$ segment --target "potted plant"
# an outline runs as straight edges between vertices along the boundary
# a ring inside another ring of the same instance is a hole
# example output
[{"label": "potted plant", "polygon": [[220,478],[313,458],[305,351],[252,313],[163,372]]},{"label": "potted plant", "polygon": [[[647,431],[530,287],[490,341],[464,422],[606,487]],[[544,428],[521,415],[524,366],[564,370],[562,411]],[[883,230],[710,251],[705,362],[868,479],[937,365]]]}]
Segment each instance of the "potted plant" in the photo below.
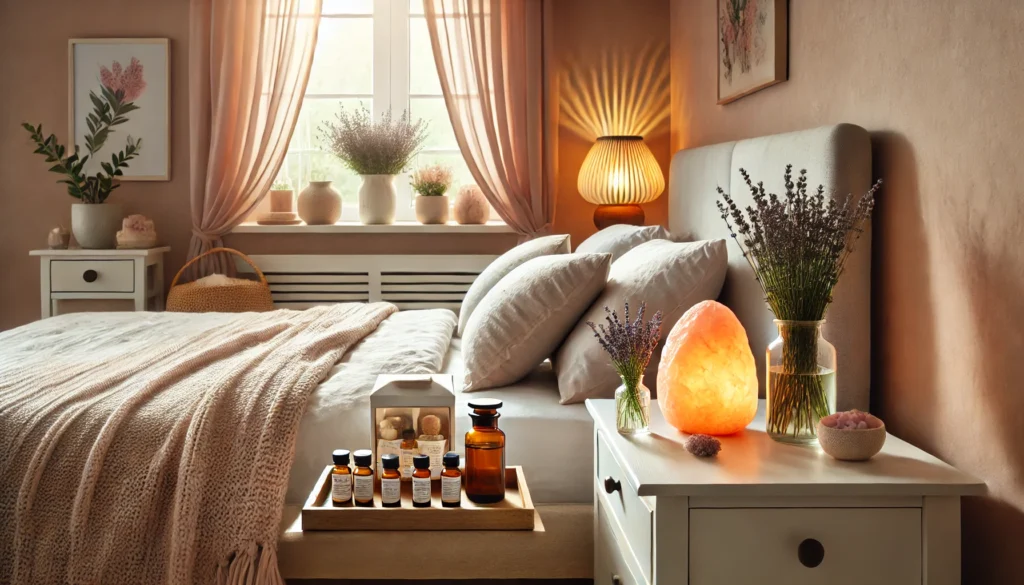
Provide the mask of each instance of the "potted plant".
[{"label": "potted plant", "polygon": [[321,137],[328,149],[347,166],[362,177],[363,182],[359,192],[359,219],[365,224],[390,224],[394,222],[396,193],[394,178],[408,167],[411,160],[420,149],[426,137],[425,125],[422,120],[412,123],[407,111],[396,121],[388,110],[377,122],[373,121],[368,110],[362,107],[351,115],[343,110],[337,114],[337,122],[328,121],[319,127]]},{"label": "potted plant", "polygon": [[418,221],[423,224],[447,224],[449,212],[449,199],[446,193],[452,184],[452,170],[447,166],[436,164],[418,169],[412,176],[412,188],[417,194],[415,201],[415,212]]},{"label": "potted plant", "polygon": [[794,183],[791,165],[787,165],[784,175],[785,195],[767,193],[762,183],[754,184],[745,169],[739,170],[752,196],[753,205],[742,209],[729,194],[718,188],[721,199],[717,206],[732,236],[740,247],[764,293],[767,304],[776,318],[779,336],[767,349],[767,432],[774,440],[792,443],[815,442],[817,421],[836,411],[837,361],[835,348],[821,335],[825,314],[832,300],[832,294],[855,243],[873,209],[875,194],[882,184],[880,180],[855,202],[850,197],[843,201],[825,196],[823,186],[808,194],[806,171],[801,170]]},{"label": "potted plant", "polygon": [[272,213],[290,213],[294,211],[294,192],[290,183],[278,180],[273,183],[270,193],[270,209]]},{"label": "potted plant", "polygon": [[67,192],[81,202],[72,205],[72,232],[80,247],[90,249],[108,249],[114,247],[123,214],[119,205],[104,203],[112,191],[120,186],[117,177],[121,176],[129,161],[137,156],[141,148],[142,140],[127,136],[125,149],[110,155],[110,161],[100,162],[101,170],[88,176],[83,168],[101,150],[115,127],[128,121],[128,113],[140,109],[130,101],[137,98],[144,86],[139,68],[138,75],[133,77],[134,85],[124,85],[120,79],[104,75],[99,94],[89,91],[93,109],[86,120],[89,131],[85,136],[85,155],[80,154],[80,147],[76,145],[71,153],[59,142],[54,134],[45,137],[41,125],[22,124],[36,145],[35,153],[42,155],[48,163],[54,163],[48,170],[63,176],[57,181],[67,185]]}]

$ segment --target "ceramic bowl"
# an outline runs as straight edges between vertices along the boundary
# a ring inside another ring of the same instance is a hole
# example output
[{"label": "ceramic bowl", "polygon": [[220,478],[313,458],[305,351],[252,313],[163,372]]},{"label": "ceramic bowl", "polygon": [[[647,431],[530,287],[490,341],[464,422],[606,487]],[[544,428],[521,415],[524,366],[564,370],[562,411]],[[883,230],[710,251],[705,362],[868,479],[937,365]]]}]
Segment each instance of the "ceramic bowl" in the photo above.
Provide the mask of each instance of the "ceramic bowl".
[{"label": "ceramic bowl", "polygon": [[837,459],[847,461],[865,461],[877,454],[883,447],[886,437],[886,429],[884,423],[878,420],[880,426],[874,428],[858,429],[841,429],[828,426],[819,421],[816,429],[819,442],[824,452]]}]

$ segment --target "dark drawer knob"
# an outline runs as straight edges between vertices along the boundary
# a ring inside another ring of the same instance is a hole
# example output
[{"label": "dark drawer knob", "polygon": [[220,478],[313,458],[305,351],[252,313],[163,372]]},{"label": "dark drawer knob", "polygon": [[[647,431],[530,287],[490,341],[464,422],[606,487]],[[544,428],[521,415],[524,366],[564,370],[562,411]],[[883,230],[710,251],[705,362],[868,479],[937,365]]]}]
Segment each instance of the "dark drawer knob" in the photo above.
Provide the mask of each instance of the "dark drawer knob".
[{"label": "dark drawer knob", "polygon": [[613,574],[611,578],[611,581],[612,585],[622,585],[622,581],[619,575],[615,574]]},{"label": "dark drawer knob", "polygon": [[616,491],[621,491],[621,483],[610,476],[607,476],[604,480],[604,488],[607,494],[611,494]]},{"label": "dark drawer knob", "polygon": [[823,560],[825,552],[823,545],[817,539],[805,539],[798,545],[798,558],[801,564],[809,568],[814,568],[820,565]]},{"label": "dark drawer knob", "polygon": [[96,281],[98,277],[98,273],[94,270],[90,269],[83,272],[83,280],[86,282],[91,283]]}]

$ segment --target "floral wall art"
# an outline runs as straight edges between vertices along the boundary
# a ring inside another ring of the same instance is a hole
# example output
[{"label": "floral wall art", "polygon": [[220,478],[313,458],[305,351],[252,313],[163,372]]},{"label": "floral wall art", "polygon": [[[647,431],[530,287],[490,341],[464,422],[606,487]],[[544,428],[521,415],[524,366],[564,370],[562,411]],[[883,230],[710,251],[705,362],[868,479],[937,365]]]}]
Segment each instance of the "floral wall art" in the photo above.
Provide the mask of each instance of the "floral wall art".
[{"label": "floral wall art", "polygon": [[170,179],[170,127],[169,40],[160,38],[144,39],[72,39],[69,43],[69,134],[74,137],[72,141],[84,151],[87,147],[86,138],[97,125],[95,99],[109,92],[117,96],[116,103],[124,105],[131,113],[114,111],[108,112],[112,122],[106,144],[91,156],[84,169],[87,175],[99,170],[101,163],[108,160],[116,150],[112,145],[123,144],[128,137],[141,141],[138,155],[123,172],[122,181],[165,181]]},{"label": "floral wall art", "polygon": [[718,104],[725,104],[785,80],[787,76],[787,0],[718,0]]}]

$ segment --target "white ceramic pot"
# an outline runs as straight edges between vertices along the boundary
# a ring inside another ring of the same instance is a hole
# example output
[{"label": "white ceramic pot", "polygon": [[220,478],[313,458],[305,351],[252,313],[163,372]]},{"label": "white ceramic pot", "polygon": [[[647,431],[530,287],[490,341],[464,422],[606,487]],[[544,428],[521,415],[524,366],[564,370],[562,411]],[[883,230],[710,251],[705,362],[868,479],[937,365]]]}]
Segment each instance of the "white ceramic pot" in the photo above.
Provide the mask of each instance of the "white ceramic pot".
[{"label": "white ceramic pot", "polygon": [[342,211],[342,203],[341,196],[331,186],[331,181],[313,181],[298,195],[298,216],[308,225],[330,225],[335,223],[340,219]]},{"label": "white ceramic pot", "polygon": [[479,187],[475,185],[470,185],[461,188],[455,198],[453,206],[453,213],[455,221],[460,224],[485,224],[489,220],[490,214],[490,207],[485,197]]},{"label": "white ceramic pot", "polygon": [[417,220],[423,224],[443,224],[448,222],[449,212],[449,200],[448,196],[417,196],[415,199],[415,212]]},{"label": "white ceramic pot", "polygon": [[363,182],[359,192],[359,213],[360,221],[364,224],[392,224],[395,219],[397,193],[394,183],[395,175],[362,175]]},{"label": "white ceramic pot", "polygon": [[101,204],[72,204],[72,232],[79,246],[86,249],[114,249],[116,242],[116,235],[121,226],[124,215],[120,205],[109,203]]}]

